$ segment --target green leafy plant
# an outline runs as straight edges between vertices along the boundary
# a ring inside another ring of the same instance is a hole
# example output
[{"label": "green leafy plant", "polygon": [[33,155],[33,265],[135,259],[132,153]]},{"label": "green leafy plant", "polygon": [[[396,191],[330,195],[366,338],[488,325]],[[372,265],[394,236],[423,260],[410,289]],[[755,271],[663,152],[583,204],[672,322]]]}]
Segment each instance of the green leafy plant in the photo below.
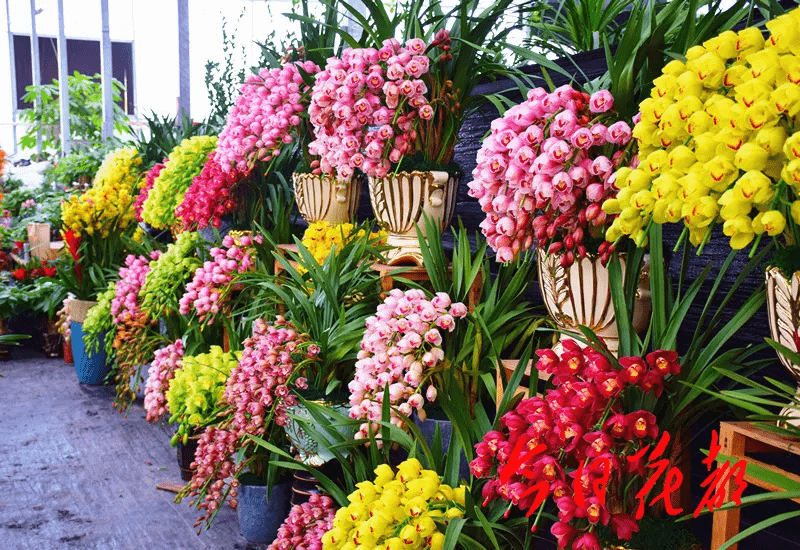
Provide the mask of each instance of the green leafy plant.
[{"label": "green leafy plant", "polygon": [[[235,57],[246,59],[246,49],[243,43],[237,48],[235,32],[231,32],[228,27],[229,23],[226,17],[222,16],[221,21],[222,38],[223,38],[222,62],[209,60],[205,65],[205,75],[204,79],[207,89],[208,98],[211,105],[211,112],[208,119],[209,123],[220,128],[224,127],[228,112],[234,104],[240,86],[244,81],[246,75],[244,65],[237,67],[234,61]],[[244,14],[243,10],[238,17],[237,23],[241,23]]]},{"label": "green leafy plant", "polygon": [[[535,278],[536,266],[533,255],[528,255],[515,262],[499,266],[496,276],[491,274],[486,242],[475,236],[478,243],[477,250],[472,250],[469,235],[461,223],[456,233],[452,258],[445,252],[439,228],[426,218],[426,238],[417,228],[423,260],[433,292],[446,292],[454,302],[469,303],[471,298],[476,300],[475,309],[466,319],[470,322],[462,329],[457,327],[449,361],[455,368],[450,375],[461,379],[460,384],[470,394],[473,404],[488,395],[495,395],[495,371],[498,360],[517,357],[534,337],[537,329],[544,323],[544,318],[536,313],[524,296],[531,281]],[[474,284],[480,289],[476,295],[471,295]],[[444,387],[451,387],[445,382]]]},{"label": "green leafy plant", "polygon": [[100,348],[101,339],[105,336],[104,344],[104,348],[109,357],[111,356],[113,338],[108,333],[112,330],[113,326],[111,312],[111,303],[115,293],[116,282],[109,282],[106,290],[98,295],[96,304],[90,308],[83,324],[83,330],[84,334],[83,338],[85,347],[87,353],[97,353]]},{"label": "green leafy plant", "polygon": [[143,117],[147,125],[147,129],[141,129],[134,135],[134,144],[142,158],[144,167],[149,167],[166,159],[173,150],[185,140],[200,135],[215,135],[214,129],[208,123],[193,123],[184,112],[181,119],[167,115],[161,117],[154,112]]},{"label": "green leafy plant", "polygon": [[256,318],[274,315],[281,311],[298,329],[308,333],[315,344],[320,347],[319,362],[314,364],[314,372],[305,373],[309,386],[326,395],[350,379],[367,317],[374,314],[378,301],[378,275],[371,268],[371,260],[379,258],[382,249],[375,238],[370,236],[371,226],[366,224],[361,227],[365,236],[347,241],[340,247],[331,251],[322,264],[318,263],[299,239],[295,238],[298,252],[274,253],[275,260],[280,263],[283,273],[274,275],[258,271],[244,274],[239,280],[255,292],[237,312],[251,321]]},{"label": "green leafy plant", "polygon": [[[69,106],[71,138],[77,146],[92,149],[102,143],[102,92],[99,75],[88,76],[76,72],[68,77]],[[59,137],[60,117],[60,96],[58,79],[51,83],[38,86],[28,86],[22,100],[30,104],[39,98],[39,106],[21,111],[21,120],[31,126],[28,131],[20,140],[20,146],[24,149],[31,149],[36,147],[37,134],[41,131],[43,147],[59,151],[61,147]],[[121,133],[127,133],[129,129],[126,113],[119,105],[124,87],[119,81],[114,80],[112,87],[114,106],[113,118],[115,130]]]}]

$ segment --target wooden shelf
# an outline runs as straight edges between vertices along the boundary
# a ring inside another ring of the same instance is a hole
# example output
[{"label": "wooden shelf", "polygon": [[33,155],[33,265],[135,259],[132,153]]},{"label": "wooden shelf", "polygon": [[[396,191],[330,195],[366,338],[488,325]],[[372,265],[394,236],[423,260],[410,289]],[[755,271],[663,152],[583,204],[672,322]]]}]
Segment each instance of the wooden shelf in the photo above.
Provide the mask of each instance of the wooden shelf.
[{"label": "wooden shelf", "polygon": [[[744,459],[748,466],[753,465],[783,476],[800,484],[800,476],[747,456],[748,453],[763,452],[789,453],[800,456],[800,440],[785,438],[761,428],[749,422],[722,422],[720,426],[720,454],[731,457],[731,464]],[[737,508],[714,512],[712,533],[711,550],[715,550],[739,533],[740,517],[740,510]],[[748,483],[772,492],[783,492],[783,489],[745,473],[744,478]],[[732,479],[725,485],[726,495],[730,495],[735,488],[735,484]],[[731,545],[731,550],[737,550],[738,545]],[[791,499],[799,505],[800,499]],[[717,463],[724,463],[724,458]]]}]

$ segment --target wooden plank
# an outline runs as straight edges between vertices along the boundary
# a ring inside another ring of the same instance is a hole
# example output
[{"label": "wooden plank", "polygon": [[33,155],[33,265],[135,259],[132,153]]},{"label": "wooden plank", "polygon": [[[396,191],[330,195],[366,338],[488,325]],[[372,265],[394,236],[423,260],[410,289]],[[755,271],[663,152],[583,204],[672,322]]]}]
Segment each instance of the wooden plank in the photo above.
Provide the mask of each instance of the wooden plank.
[{"label": "wooden plank", "polygon": [[800,455],[800,440],[789,439],[768,431],[764,430],[749,422],[726,422],[722,424],[731,425],[736,432],[754,440],[791,453],[793,454]]},{"label": "wooden plank", "polygon": [[[800,476],[784,470],[775,466],[751,458],[745,457],[742,459],[745,460],[747,464],[756,466],[784,476],[788,479],[797,483],[800,484]],[[749,474],[745,474],[744,478],[749,483],[773,492],[786,492],[783,488],[762,480],[756,478]],[[800,504],[800,498],[792,499],[796,503]]]},{"label": "wooden plank", "polygon": [[177,494],[184,488],[184,485],[179,483],[173,482],[161,482],[156,485],[156,489],[159,490],[170,492]]},{"label": "wooden plank", "polygon": [[[739,532],[740,518],[740,510],[738,508],[714,512],[712,531],[711,550],[716,550]],[[745,435],[737,431],[738,426],[723,421],[720,427],[720,441],[722,454],[733,457],[743,457],[745,448]],[[725,486],[725,496],[732,494],[734,488],[734,480],[730,479]],[[738,544],[730,546],[731,550],[738,550]]]}]

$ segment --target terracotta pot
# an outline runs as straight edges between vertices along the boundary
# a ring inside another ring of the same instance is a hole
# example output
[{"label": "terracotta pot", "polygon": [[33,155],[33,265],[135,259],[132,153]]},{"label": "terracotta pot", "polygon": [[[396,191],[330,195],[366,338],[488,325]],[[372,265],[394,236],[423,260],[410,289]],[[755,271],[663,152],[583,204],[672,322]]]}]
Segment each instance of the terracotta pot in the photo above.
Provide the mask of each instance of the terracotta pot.
[{"label": "terracotta pot", "polygon": [[350,222],[354,217],[357,211],[364,179],[361,175],[354,176],[349,183],[333,181],[331,177],[304,173],[296,173],[292,176],[295,197],[299,212],[309,224],[320,221],[326,221],[332,224]]},{"label": "terracotta pot", "polygon": [[[771,338],[795,353],[800,352],[800,271],[795,272],[789,281],[778,268],[772,267],[766,270],[767,312]],[[782,354],[778,353],[779,359],[783,365],[795,379],[798,387],[795,399],[800,401],[800,367]],[[800,426],[800,411],[795,407],[788,406],[782,410],[781,414],[787,418],[789,423],[795,426]]]},{"label": "terracotta pot", "polygon": [[453,177],[442,171],[422,172],[401,172],[382,178],[369,177],[369,191],[373,211],[380,226],[388,232],[387,244],[394,248],[387,255],[389,265],[413,264],[419,266],[423,265],[417,233],[417,225],[425,235],[425,214],[442,230],[449,226],[455,211],[457,193],[460,176]]},{"label": "terracotta pot", "polygon": [[[603,266],[598,257],[588,255],[582,259],[578,259],[568,268],[561,267],[561,254],[548,254],[537,250],[540,289],[549,314],[560,330],[583,337],[578,326],[585,326],[604,339],[611,352],[616,353],[619,343],[614,309],[612,301],[607,267]],[[649,264],[646,262],[640,278],[637,299],[634,309],[634,328],[638,333],[645,329],[649,321],[651,308],[649,278]],[[625,258],[620,258],[623,276],[625,272]],[[568,334],[562,334],[561,339],[569,338]]]}]

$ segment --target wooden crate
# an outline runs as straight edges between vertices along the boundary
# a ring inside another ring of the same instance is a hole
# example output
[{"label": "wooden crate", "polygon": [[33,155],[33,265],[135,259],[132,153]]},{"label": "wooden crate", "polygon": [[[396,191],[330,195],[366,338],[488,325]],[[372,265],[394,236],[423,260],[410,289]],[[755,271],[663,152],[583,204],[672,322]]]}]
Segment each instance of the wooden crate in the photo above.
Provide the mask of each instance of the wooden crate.
[{"label": "wooden crate", "polygon": [[[800,483],[800,477],[775,466],[748,457],[748,453],[763,452],[789,453],[800,456],[800,441],[786,438],[760,428],[750,422],[722,422],[720,426],[720,454],[731,457],[731,465],[743,458],[748,465],[754,465],[785,476],[791,480]],[[715,550],[739,532],[740,510],[738,508],[713,512],[713,524],[711,550]],[[783,492],[780,488],[746,474],[745,479],[748,483],[765,489],[771,492]],[[736,485],[732,479],[725,485],[726,495],[731,495]],[[731,550],[737,550],[738,545],[732,545]],[[800,499],[793,499],[796,503],[800,504]],[[724,459],[717,462],[724,463]]]}]

